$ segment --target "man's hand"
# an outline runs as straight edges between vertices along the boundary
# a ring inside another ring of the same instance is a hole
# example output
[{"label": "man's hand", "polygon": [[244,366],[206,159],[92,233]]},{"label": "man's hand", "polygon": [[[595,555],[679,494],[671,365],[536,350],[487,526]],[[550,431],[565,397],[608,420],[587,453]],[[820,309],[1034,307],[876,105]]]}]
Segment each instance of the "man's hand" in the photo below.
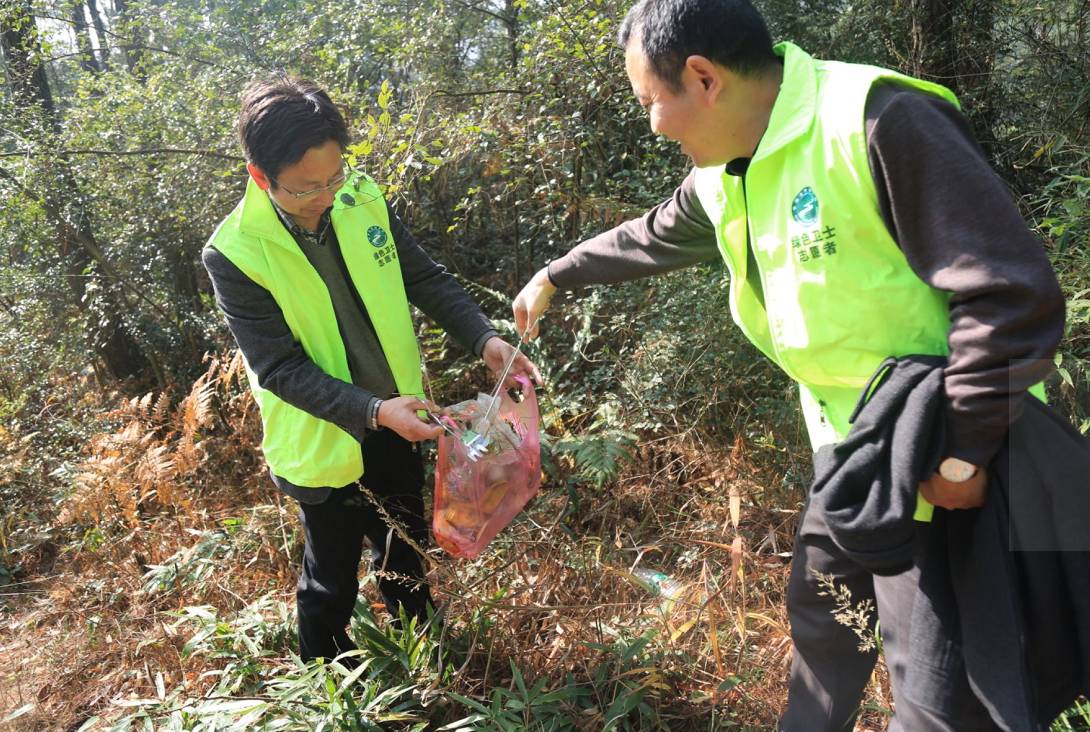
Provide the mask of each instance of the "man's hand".
[{"label": "man's hand", "polygon": [[408,441],[415,442],[437,438],[444,430],[433,422],[424,421],[417,414],[417,410],[426,410],[438,413],[439,409],[435,404],[414,397],[402,396],[382,401],[376,420],[378,425],[392,430]]},{"label": "man's hand", "polygon": [[557,288],[548,280],[548,268],[546,267],[538,271],[523,288],[513,301],[512,305],[516,328],[519,334],[526,333],[528,328],[532,326],[527,338],[536,338],[538,334],[538,320],[548,306],[550,300]]},{"label": "man's hand", "polygon": [[976,508],[984,505],[987,482],[987,477],[985,468],[980,468],[974,476],[963,482],[952,482],[945,479],[938,473],[933,474],[928,480],[921,483],[919,489],[922,496],[932,505],[952,510]]},{"label": "man's hand", "polygon": [[[482,354],[482,358],[493,373],[497,377],[501,374],[508,358],[515,348],[499,337],[492,337],[485,344]],[[505,388],[515,387],[516,383],[513,377],[518,374],[524,375],[538,385],[542,385],[542,378],[536,365],[524,354],[519,352],[514,361],[505,384]]]}]

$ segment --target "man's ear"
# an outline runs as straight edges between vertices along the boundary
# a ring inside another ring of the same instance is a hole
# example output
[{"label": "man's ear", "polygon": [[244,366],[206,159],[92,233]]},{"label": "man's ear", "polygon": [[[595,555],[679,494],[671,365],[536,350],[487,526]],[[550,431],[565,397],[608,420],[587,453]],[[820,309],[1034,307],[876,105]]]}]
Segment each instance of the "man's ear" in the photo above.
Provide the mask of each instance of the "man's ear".
[{"label": "man's ear", "polygon": [[718,66],[705,56],[697,55],[692,55],[686,58],[684,73],[689,75],[690,79],[698,85],[698,92],[709,106],[713,105],[723,90],[722,68]]},{"label": "man's ear", "polygon": [[260,189],[265,191],[269,190],[271,183],[268,177],[259,167],[252,163],[248,163],[246,167],[249,174]]}]

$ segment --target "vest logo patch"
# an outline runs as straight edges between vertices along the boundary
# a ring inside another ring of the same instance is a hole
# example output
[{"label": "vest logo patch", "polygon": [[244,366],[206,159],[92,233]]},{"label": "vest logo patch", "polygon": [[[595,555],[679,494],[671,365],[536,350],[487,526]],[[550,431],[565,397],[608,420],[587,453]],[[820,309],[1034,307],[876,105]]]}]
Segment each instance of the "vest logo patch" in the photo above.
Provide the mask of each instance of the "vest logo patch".
[{"label": "vest logo patch", "polygon": [[386,245],[388,237],[385,230],[381,227],[377,225],[373,225],[367,231],[367,238],[370,244],[376,248],[381,248]]},{"label": "vest logo patch", "polygon": [[391,262],[396,260],[396,249],[390,241],[389,236],[384,228],[378,225],[373,225],[368,228],[366,233],[367,241],[376,249],[372,254],[374,260],[379,267],[383,267]]},{"label": "vest logo patch", "polygon": [[792,236],[790,240],[792,250],[797,260],[804,263],[835,256],[838,252],[835,226],[826,226],[814,232],[804,232],[800,235]]},{"label": "vest logo patch", "polygon": [[809,186],[800,190],[793,200],[791,208],[792,216],[795,221],[806,226],[811,226],[817,223],[819,211],[819,202],[817,196]]}]

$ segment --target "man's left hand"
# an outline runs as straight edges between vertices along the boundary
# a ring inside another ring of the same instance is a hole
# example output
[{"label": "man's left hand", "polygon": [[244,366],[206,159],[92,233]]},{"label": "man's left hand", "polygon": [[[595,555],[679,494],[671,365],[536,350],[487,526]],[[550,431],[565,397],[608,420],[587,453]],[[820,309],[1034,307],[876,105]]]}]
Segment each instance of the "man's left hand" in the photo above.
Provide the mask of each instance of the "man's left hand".
[{"label": "man's left hand", "polygon": [[[497,378],[501,373],[508,359],[515,348],[499,337],[492,337],[485,344],[482,355],[483,360]],[[514,388],[517,384],[513,377],[517,375],[523,375],[530,379],[540,387],[543,383],[539,370],[533,362],[524,354],[519,352],[514,361],[505,384],[505,388]]]},{"label": "man's left hand", "polygon": [[963,482],[952,482],[945,479],[938,473],[933,474],[928,480],[921,483],[919,489],[922,496],[932,505],[951,510],[977,508],[984,505],[987,482],[986,471],[982,466],[974,476]]}]

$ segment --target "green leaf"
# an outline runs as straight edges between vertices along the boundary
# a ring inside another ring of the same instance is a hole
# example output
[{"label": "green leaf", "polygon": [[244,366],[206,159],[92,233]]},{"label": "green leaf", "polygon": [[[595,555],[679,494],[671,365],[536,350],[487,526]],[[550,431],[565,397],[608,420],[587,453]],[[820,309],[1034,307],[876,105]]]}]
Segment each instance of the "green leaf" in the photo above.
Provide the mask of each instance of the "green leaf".
[{"label": "green leaf", "polygon": [[2,720],[5,722],[9,722],[27,714],[36,709],[36,704],[32,703],[28,703],[20,707],[9,714]]}]

